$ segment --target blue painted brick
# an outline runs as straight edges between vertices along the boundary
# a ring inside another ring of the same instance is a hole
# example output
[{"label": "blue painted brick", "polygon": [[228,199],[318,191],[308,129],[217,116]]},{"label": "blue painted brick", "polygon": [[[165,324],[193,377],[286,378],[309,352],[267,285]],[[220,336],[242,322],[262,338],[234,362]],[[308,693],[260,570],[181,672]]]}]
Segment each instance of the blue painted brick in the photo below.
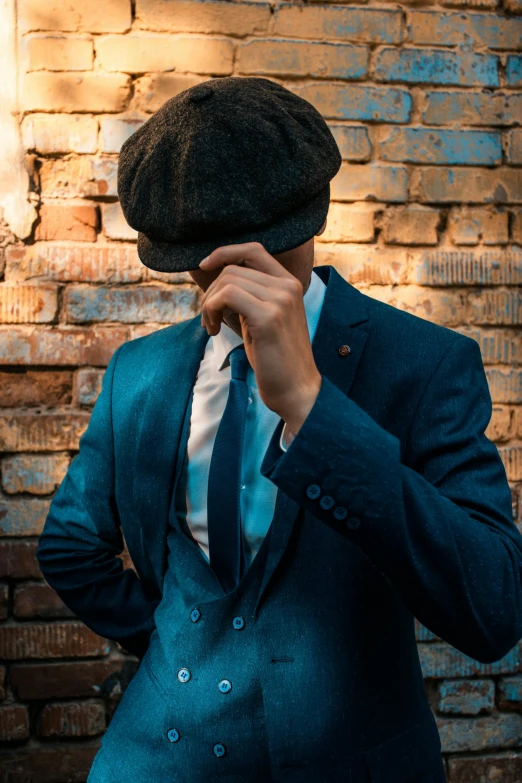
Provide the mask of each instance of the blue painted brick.
[{"label": "blue painted brick", "polygon": [[502,147],[501,134],[497,132],[466,130],[443,130],[416,128],[394,128],[385,140],[381,144],[381,158],[385,160],[418,163],[469,165],[499,165],[502,161]]},{"label": "blue painted brick", "polygon": [[479,85],[493,87],[499,86],[498,67],[498,57],[489,54],[463,53],[433,49],[401,49],[386,47],[377,53],[374,75],[375,81],[382,81],[437,84],[448,85]]},{"label": "blue painted brick", "polygon": [[522,86],[522,56],[518,55],[508,55],[506,63],[506,80],[508,85],[512,87],[518,86]]},{"label": "blue painted brick", "polygon": [[488,13],[463,13],[459,11],[444,13],[420,10],[411,12],[411,31],[412,41],[418,44],[434,44],[442,46],[459,46],[464,42],[499,50],[516,50],[521,47],[522,39],[522,20],[518,20]]},{"label": "blue painted brick", "polygon": [[412,97],[406,90],[372,86],[325,84],[318,83],[306,85],[298,85],[292,86],[292,92],[310,102],[326,118],[395,123],[402,123],[409,122],[412,108]]},{"label": "blue painted brick", "polygon": [[499,691],[502,697],[507,701],[517,704],[522,704],[522,676],[517,676],[511,677],[502,678],[499,683]]},{"label": "blue painted brick", "polygon": [[417,645],[424,678],[451,678],[466,677],[477,674],[489,676],[495,674],[510,674],[518,671],[521,656],[520,649],[516,646],[501,659],[492,663],[481,663],[466,655],[450,645],[445,643],[421,643]]},{"label": "blue painted brick", "polygon": [[494,707],[494,684],[492,680],[480,680],[450,680],[441,682],[439,686],[439,697],[438,710],[443,713],[476,715],[482,712],[491,712]]}]

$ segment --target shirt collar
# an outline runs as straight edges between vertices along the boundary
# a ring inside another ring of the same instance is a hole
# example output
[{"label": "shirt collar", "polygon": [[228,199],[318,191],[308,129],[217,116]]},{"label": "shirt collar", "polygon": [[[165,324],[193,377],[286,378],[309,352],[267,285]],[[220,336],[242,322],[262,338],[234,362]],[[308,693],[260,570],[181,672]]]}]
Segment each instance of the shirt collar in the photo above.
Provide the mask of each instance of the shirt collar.
[{"label": "shirt collar", "polygon": [[[310,282],[307,290],[304,295],[303,300],[310,339],[312,342],[315,330],[323,303],[326,290],[326,286],[319,276],[312,270]],[[219,333],[211,337],[215,360],[215,366],[219,371],[229,366],[228,354],[239,345],[243,345],[243,340],[241,336],[237,335],[231,328],[222,321]]]}]

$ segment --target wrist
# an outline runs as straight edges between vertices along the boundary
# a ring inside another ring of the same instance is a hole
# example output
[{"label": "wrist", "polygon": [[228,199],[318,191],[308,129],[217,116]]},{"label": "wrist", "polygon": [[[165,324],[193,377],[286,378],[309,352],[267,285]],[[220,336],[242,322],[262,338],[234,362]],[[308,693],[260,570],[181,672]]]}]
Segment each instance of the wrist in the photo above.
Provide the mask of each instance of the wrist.
[{"label": "wrist", "polygon": [[314,405],[320,390],[322,383],[322,377],[320,374],[312,386],[306,393],[300,395],[294,402],[291,409],[286,413],[282,415],[288,430],[295,436],[298,432]]}]

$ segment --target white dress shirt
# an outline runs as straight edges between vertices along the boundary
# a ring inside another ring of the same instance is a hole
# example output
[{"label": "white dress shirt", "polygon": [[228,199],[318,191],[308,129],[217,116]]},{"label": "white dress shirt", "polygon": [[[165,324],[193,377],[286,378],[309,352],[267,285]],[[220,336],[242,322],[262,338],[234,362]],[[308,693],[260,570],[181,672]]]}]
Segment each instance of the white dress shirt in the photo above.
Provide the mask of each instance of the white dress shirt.
[{"label": "white dress shirt", "polygon": [[[222,321],[219,333],[208,339],[205,352],[200,364],[194,387],[188,443],[186,500],[187,510],[186,523],[209,563],[207,515],[207,494],[210,463],[217,430],[227,403],[231,373],[228,355],[237,346],[243,344],[243,339]],[[277,488],[275,484],[261,474],[260,467],[271,437],[281,417],[265,405],[258,392],[254,370],[249,366],[247,376],[249,399],[245,428],[245,444],[242,461],[241,514],[248,564],[250,564],[257,553],[267,532],[274,513]],[[327,286],[313,270],[310,282],[303,299],[310,338],[313,341]],[[285,424],[279,446],[286,452],[294,437]]]}]

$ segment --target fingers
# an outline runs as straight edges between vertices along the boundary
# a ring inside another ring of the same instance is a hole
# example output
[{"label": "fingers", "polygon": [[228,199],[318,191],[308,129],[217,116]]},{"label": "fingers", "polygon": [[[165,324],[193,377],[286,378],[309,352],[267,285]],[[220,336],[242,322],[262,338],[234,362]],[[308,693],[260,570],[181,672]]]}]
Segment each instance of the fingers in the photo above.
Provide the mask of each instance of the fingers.
[{"label": "fingers", "polygon": [[285,277],[289,274],[285,268],[272,256],[268,253],[261,243],[257,242],[228,245],[217,248],[209,255],[204,264],[200,264],[200,268],[204,270],[209,270],[224,266],[231,264],[242,265],[249,268],[256,269],[276,277]]},{"label": "fingers", "polygon": [[[266,287],[257,286],[256,293],[239,285],[230,283],[217,290],[214,294],[205,304],[205,317],[215,329],[221,324],[223,311],[227,306],[234,312],[244,317],[247,321],[249,328],[262,325],[266,320],[276,318],[280,308],[277,300]],[[256,295],[258,292],[261,296]]]},{"label": "fingers", "polygon": [[249,268],[243,266],[229,265],[220,273],[220,275],[212,281],[204,293],[201,299],[202,306],[211,294],[212,295],[217,288],[224,284],[242,279],[253,283],[257,283],[267,287],[272,287],[278,289],[281,287],[281,277],[275,277],[255,269]]}]

